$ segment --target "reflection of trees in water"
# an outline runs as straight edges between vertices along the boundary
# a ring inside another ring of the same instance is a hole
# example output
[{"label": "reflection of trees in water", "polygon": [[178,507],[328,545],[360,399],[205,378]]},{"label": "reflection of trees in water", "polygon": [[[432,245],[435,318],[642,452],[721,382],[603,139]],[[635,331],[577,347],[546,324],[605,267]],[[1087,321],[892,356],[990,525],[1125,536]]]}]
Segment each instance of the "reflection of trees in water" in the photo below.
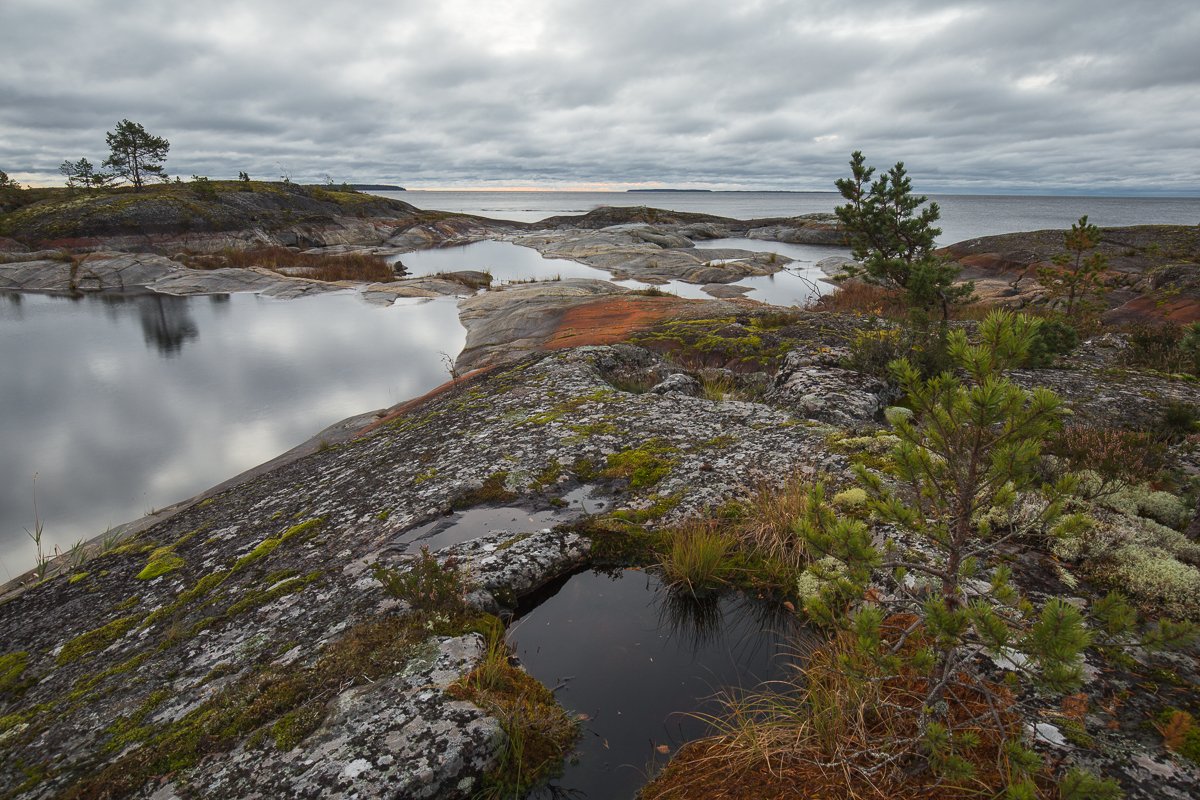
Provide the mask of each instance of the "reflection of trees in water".
[{"label": "reflection of trees in water", "polygon": [[161,354],[171,356],[180,352],[184,343],[198,337],[199,329],[191,315],[187,298],[154,294],[139,296],[137,300],[139,318],[146,343],[155,345]]},{"label": "reflection of trees in water", "polygon": [[128,311],[136,309],[145,343],[156,347],[160,354],[170,357],[179,353],[185,343],[198,337],[199,329],[191,314],[190,298],[149,293],[143,294],[125,294],[104,292],[86,296],[90,301],[97,302],[103,307],[107,317],[115,322],[125,315]]},{"label": "reflection of trees in water", "polygon": [[22,304],[22,298],[20,294],[16,292],[0,292],[6,302],[6,306],[4,309],[3,317],[18,320],[24,319]]}]

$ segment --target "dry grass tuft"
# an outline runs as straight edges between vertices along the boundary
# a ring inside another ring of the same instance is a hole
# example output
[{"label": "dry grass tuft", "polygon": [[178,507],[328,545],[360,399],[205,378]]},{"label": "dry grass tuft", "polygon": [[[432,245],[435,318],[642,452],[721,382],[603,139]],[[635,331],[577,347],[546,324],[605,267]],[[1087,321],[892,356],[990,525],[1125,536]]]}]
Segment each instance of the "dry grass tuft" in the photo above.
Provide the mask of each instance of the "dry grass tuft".
[{"label": "dry grass tuft", "polygon": [[724,585],[733,567],[731,557],[735,542],[728,536],[718,530],[714,524],[706,520],[692,522],[670,533],[670,545],[660,557],[660,562],[667,584],[673,588],[685,590],[693,596],[698,596],[718,589]]},{"label": "dry grass tuft", "polygon": [[194,256],[185,260],[189,267],[200,269],[235,268],[263,268],[283,274],[296,275],[321,281],[388,282],[398,280],[392,268],[383,257],[364,253],[324,254],[304,253],[284,247],[270,246],[242,250],[228,249],[216,254]]},{"label": "dry grass tuft", "polygon": [[805,511],[811,484],[804,476],[797,474],[788,479],[784,485],[778,486],[762,482],[756,487],[750,498],[737,504],[735,508],[727,509],[728,531],[743,547],[785,566],[790,571],[798,574],[814,559],[804,539],[795,532],[794,523]]},{"label": "dry grass tuft", "polygon": [[[695,797],[768,800],[797,797],[800,787],[808,800],[911,800],[994,796],[1009,771],[1004,741],[1020,731],[1020,719],[986,701],[987,694],[1005,696],[1001,686],[973,687],[963,675],[947,695],[950,716],[957,731],[972,730],[978,737],[978,745],[965,754],[977,769],[974,779],[958,783],[938,778],[925,768],[917,728],[927,680],[913,673],[890,675],[866,667],[849,636],[844,634],[819,644],[797,662],[804,664],[793,678],[752,691],[724,696],[722,713],[704,717],[714,734],[686,746],[642,792],[642,800],[682,800]],[[892,618],[888,627],[892,637],[911,624],[911,618]]]},{"label": "dry grass tuft", "polygon": [[903,293],[857,280],[847,280],[841,284],[837,291],[823,295],[811,306],[811,310],[817,311],[854,314],[868,316],[879,316],[895,319],[906,319],[908,314]]}]

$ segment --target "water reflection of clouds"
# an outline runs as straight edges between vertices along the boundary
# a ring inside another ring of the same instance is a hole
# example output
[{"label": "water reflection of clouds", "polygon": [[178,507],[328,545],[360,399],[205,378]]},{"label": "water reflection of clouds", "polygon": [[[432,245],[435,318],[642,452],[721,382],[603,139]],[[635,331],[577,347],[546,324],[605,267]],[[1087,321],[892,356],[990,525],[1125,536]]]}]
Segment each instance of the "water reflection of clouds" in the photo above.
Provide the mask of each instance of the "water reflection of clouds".
[{"label": "water reflection of clouds", "polygon": [[[537,250],[507,242],[487,240],[461,246],[418,251],[399,256],[412,276],[467,270],[489,270],[498,282],[570,278],[613,279],[610,272],[568,260],[545,258]],[[729,238],[697,243],[697,250],[716,249],[738,249],[756,252],[775,252],[795,260],[794,264],[773,275],[746,278],[731,285],[749,287],[746,297],[765,303],[784,306],[804,305],[834,287],[820,281],[825,275],[813,265],[821,259],[833,255],[847,256],[847,249],[759,240]],[[680,297],[692,299],[713,299],[700,285],[674,280],[660,285],[630,279],[612,282],[630,289],[654,288]]]},{"label": "water reflection of clouds", "polygon": [[30,566],[33,549],[22,528],[33,528],[32,479],[36,471],[38,499],[48,541],[64,546],[188,496],[282,452],[342,417],[405,400],[439,384],[446,376],[439,352],[458,353],[465,338],[453,299],[375,308],[350,293],[283,301],[244,295],[216,298],[88,297],[81,300],[32,295],[0,304],[0,347],[5,401],[0,412],[0,558],[11,574]]}]

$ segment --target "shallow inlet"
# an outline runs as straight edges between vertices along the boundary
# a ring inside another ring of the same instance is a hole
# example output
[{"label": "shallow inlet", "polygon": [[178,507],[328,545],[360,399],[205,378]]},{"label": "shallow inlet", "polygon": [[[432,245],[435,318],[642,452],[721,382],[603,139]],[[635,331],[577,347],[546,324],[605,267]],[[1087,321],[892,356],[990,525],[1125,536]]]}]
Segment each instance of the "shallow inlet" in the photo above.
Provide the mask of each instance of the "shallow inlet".
[{"label": "shallow inlet", "polygon": [[751,687],[789,672],[792,616],[776,614],[772,607],[733,593],[701,602],[668,591],[656,576],[635,569],[608,572],[588,571],[558,581],[527,601],[531,605],[510,628],[508,639],[523,666],[534,677],[555,691],[557,699],[570,711],[584,716],[576,758],[567,764],[562,775],[531,797],[584,797],[599,800],[629,799],[682,744],[707,734],[706,725],[687,712],[715,712],[719,707],[712,695],[728,687]]},{"label": "shallow inlet", "polygon": [[400,402],[434,388],[448,378],[439,351],[457,354],[465,338],[454,299],[427,301],[404,300],[389,308],[371,305],[351,291],[282,301],[248,294],[185,298],[151,294],[100,294],[74,298],[35,294],[0,294],[0,386],[4,400],[0,412],[0,584],[34,566],[35,547],[23,529],[34,530],[34,478],[46,553],[101,534],[107,528],[138,518],[151,509],[177,502],[276,456],[343,418]]},{"label": "shallow inlet", "polygon": [[[486,240],[466,245],[417,251],[398,256],[411,276],[421,276],[467,270],[489,271],[496,283],[542,281],[566,278],[614,279],[610,272],[565,259],[544,258],[537,250],[508,242]],[[697,249],[738,249],[756,252],[774,252],[795,260],[774,275],[745,278],[730,285],[750,287],[745,296],[764,303],[784,306],[805,305],[819,295],[832,290],[832,285],[822,282],[826,275],[814,265],[824,257],[849,255],[845,249],[810,245],[800,245],[749,239],[719,239],[697,243]],[[632,289],[655,288],[688,299],[713,299],[699,285],[676,280],[663,284],[651,284],[635,280],[614,281],[617,285]]]}]

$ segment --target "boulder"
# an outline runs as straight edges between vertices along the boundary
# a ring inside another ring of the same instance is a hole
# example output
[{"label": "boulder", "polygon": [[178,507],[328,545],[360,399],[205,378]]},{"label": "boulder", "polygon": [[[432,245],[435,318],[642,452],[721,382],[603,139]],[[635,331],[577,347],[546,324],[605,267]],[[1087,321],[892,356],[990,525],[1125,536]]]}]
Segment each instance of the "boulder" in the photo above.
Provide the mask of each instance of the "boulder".
[{"label": "boulder", "polygon": [[690,248],[695,246],[693,241],[685,236],[680,234],[665,233],[653,228],[640,228],[630,231],[631,235],[636,239],[656,245],[664,249],[683,248]]},{"label": "boulder", "polygon": [[829,364],[828,360],[799,350],[788,353],[774,378],[772,387],[767,392],[767,400],[789,407],[806,418],[828,422],[844,426],[853,426],[877,420],[886,404],[887,385],[879,379]]},{"label": "boulder", "polygon": [[653,394],[679,393],[689,396],[697,396],[700,392],[700,384],[695,378],[684,373],[676,373],[668,376],[649,390]]}]

